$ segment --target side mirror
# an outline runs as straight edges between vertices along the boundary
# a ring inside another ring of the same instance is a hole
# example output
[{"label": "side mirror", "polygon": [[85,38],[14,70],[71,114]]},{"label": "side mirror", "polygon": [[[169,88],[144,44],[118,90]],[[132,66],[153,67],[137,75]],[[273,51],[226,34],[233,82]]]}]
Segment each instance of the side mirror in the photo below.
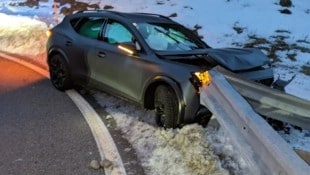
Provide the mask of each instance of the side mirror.
[{"label": "side mirror", "polygon": [[119,44],[118,47],[120,50],[130,55],[137,55],[138,50],[137,49],[135,44],[133,43],[121,43],[123,44]]}]

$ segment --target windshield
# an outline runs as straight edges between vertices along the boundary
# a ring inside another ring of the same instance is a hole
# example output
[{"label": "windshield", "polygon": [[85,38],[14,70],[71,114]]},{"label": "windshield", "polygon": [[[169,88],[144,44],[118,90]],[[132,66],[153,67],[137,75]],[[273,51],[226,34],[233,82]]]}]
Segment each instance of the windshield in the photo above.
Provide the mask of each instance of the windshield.
[{"label": "windshield", "polygon": [[139,23],[134,25],[136,26],[136,27],[145,40],[148,45],[154,50],[159,51],[184,51],[207,48],[206,47],[202,41],[201,41],[186,29],[180,25],[175,24],[157,23]]}]

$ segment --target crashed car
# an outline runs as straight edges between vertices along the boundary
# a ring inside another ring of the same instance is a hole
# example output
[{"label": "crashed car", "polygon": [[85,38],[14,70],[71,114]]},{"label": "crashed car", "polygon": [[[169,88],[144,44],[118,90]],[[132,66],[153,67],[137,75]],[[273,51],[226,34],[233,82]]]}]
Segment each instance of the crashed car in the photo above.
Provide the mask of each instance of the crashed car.
[{"label": "crashed car", "polygon": [[184,124],[208,119],[212,114],[204,106],[200,105],[200,97],[199,88],[204,85],[210,83],[209,70],[218,65],[238,74],[242,77],[268,85],[273,82],[273,71],[270,66],[270,61],[260,50],[252,49],[215,49],[210,47],[198,37],[195,33],[167,17],[155,14],[139,13],[127,13],[112,11],[99,10],[97,11],[82,11],[65,17],[62,22],[49,31],[49,38],[47,44],[48,62],[51,82],[58,89],[62,91],[75,87],[76,85],[90,87],[102,90],[113,95],[125,98],[140,104],[145,108],[155,111],[156,120],[159,125],[168,128],[180,127]]}]

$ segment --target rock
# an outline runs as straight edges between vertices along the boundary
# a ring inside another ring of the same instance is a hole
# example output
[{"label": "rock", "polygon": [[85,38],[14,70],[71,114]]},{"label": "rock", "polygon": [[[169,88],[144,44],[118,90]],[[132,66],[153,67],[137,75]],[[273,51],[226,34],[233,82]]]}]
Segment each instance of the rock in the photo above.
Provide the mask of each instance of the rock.
[{"label": "rock", "polygon": [[96,170],[100,169],[100,165],[98,161],[96,160],[92,160],[89,166],[91,166],[89,167],[93,169]]},{"label": "rock", "polygon": [[106,117],[106,121],[107,120],[114,118],[110,115],[107,115]]},{"label": "rock", "polygon": [[109,168],[114,164],[109,160],[105,159],[100,161],[100,166],[104,168]]},{"label": "rock", "polygon": [[292,5],[292,4],[291,0],[280,0],[280,5],[284,7],[291,7]]},{"label": "rock", "polygon": [[194,29],[198,30],[203,28],[202,27],[202,26],[198,24],[197,23],[194,27]]},{"label": "rock", "polygon": [[173,14],[169,15],[169,17],[177,17],[177,13],[171,13]]},{"label": "rock", "polygon": [[87,94],[87,90],[83,89],[80,89],[79,92],[81,95],[86,95]]},{"label": "rock", "polygon": [[105,10],[114,9],[114,7],[110,5],[106,5],[102,8]]},{"label": "rock", "polygon": [[283,9],[278,11],[280,11],[280,13],[285,14],[292,14],[292,12],[288,9]]}]

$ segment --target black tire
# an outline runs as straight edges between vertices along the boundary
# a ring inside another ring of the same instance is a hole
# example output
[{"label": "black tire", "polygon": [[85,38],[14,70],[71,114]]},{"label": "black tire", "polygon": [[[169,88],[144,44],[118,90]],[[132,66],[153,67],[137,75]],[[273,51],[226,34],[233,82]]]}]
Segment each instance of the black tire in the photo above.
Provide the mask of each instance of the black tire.
[{"label": "black tire", "polygon": [[49,65],[50,79],[52,83],[55,88],[61,91],[64,91],[72,88],[73,86],[73,84],[71,78],[69,69],[67,63],[64,58],[60,55],[57,54],[52,56],[49,61]]},{"label": "black tire", "polygon": [[161,85],[156,88],[155,93],[154,102],[156,118],[156,121],[159,126],[163,126],[165,128],[176,128],[177,126],[177,122],[179,111],[179,105],[177,97],[174,91],[171,87],[165,85]]}]

